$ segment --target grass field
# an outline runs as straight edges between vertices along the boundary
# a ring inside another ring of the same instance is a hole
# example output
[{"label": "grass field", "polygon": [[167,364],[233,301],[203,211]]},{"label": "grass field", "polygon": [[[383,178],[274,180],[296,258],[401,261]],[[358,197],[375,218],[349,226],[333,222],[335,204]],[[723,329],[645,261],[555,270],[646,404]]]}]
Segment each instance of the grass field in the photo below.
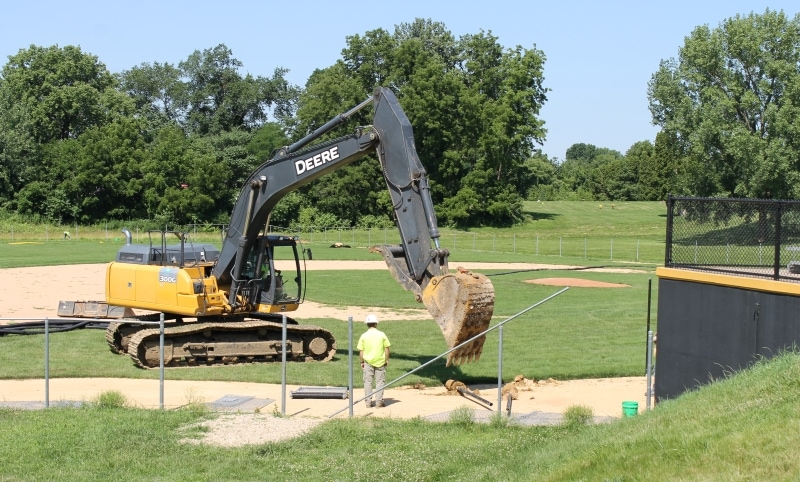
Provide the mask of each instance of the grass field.
[{"label": "grass field", "polygon": [[[535,272],[489,272],[497,293],[494,324],[557,292],[561,288],[525,283],[527,279],[547,277],[577,277],[630,285],[626,288],[604,289],[575,287],[505,325],[503,343],[503,367],[509,377],[519,374],[538,379],[552,377],[560,379],[643,375],[646,337],[647,295],[651,274],[592,273],[568,271],[539,271]],[[311,271],[309,275],[313,301],[336,305],[383,306],[399,310],[420,307],[385,271]],[[157,372],[136,369],[128,359],[113,354],[106,349],[102,331],[83,330],[51,335],[51,375],[57,377],[102,376],[142,378],[156,378]],[[447,348],[436,324],[429,320],[383,321],[382,328],[392,339],[395,362],[389,368],[388,378],[393,379],[439,355]],[[337,339],[338,354],[331,362],[320,364],[291,364],[287,374],[290,384],[340,385],[347,381],[348,330],[346,322],[332,319],[303,319],[302,323],[319,325],[331,331]],[[404,381],[438,385],[451,377],[470,382],[496,381],[499,334],[497,330],[488,334],[481,361],[457,367],[445,367],[443,361],[432,364]],[[38,336],[7,336],[0,340],[5,349],[0,352],[0,378],[42,377],[42,339]],[[280,382],[281,371],[277,365],[240,366],[169,370],[170,379],[195,379]],[[652,328],[656,325],[653,315]]]},{"label": "grass field", "polygon": [[[240,448],[182,445],[180,438],[199,436],[199,432],[181,429],[193,422],[215,416],[198,406],[176,411],[150,411],[98,402],[82,407],[27,411],[0,409],[1,480],[358,480],[576,480],[800,480],[800,460],[795,455],[800,438],[800,353],[786,354],[657,406],[654,410],[609,424],[586,425],[579,406],[568,412],[564,425],[550,427],[511,427],[498,418],[489,424],[475,423],[468,411],[455,413],[449,422],[361,418],[327,421],[300,439]],[[504,327],[504,373],[539,378],[573,378],[643,374],[648,286],[652,280],[652,306],[656,307],[657,291],[652,269],[663,255],[663,204],[634,203],[600,207],[594,203],[530,203],[525,207],[534,219],[517,229],[445,233],[453,238],[453,259],[465,261],[531,261],[557,264],[635,266],[645,273],[602,273],[579,271],[488,272],[497,290],[496,323],[559,290],[525,282],[530,278],[573,276],[630,285],[619,289],[573,288]],[[50,355],[52,377],[101,376],[155,378],[158,372],[135,369],[128,359],[107,352],[101,330],[86,330],[53,335]],[[386,272],[309,272],[310,299],[334,305],[376,305],[399,309],[416,307]],[[42,244],[0,243],[0,267],[105,262],[113,258],[119,242],[90,237],[69,241],[22,241]],[[445,349],[437,327],[429,321],[382,322],[396,349],[388,376],[390,380],[420,365]],[[334,319],[303,320],[330,329],[339,341],[339,354],[329,363],[289,364],[287,382],[311,385],[343,385],[347,376],[347,324]],[[42,336],[7,336],[0,339],[0,378],[42,377]],[[450,368],[434,363],[411,379],[435,385],[451,377],[471,382],[496,379],[498,335],[490,332],[481,362]],[[168,378],[276,382],[280,380],[279,366],[257,365],[168,370]],[[606,243],[613,235],[614,245],[653,251],[654,263],[632,256],[584,256],[579,247]],[[315,259],[375,259],[364,249],[325,249],[327,241],[309,240]],[[544,247],[543,240],[558,240],[559,253],[525,251]],[[564,253],[565,239],[575,240],[576,252]]]},{"label": "grass field", "polygon": [[[442,229],[441,244],[450,250],[455,261],[532,262],[565,264],[632,263],[653,265],[663,263],[666,216],[664,203],[656,202],[617,203],[614,207],[591,202],[525,202],[525,210],[529,219],[522,224],[506,229],[479,228],[466,231]],[[63,227],[43,225],[10,225],[0,222],[0,268],[33,265],[109,262],[125,239],[121,232],[113,232],[102,226],[71,228],[71,241],[65,241],[60,237]],[[357,230],[349,229],[320,229],[298,233],[305,249],[311,249],[314,259],[379,259],[375,254],[371,254],[364,248],[377,244],[397,244],[399,237],[396,229]],[[220,245],[222,237],[218,227],[207,230],[186,227],[193,240]],[[146,234],[130,226],[135,242],[148,242]],[[349,245],[352,249],[329,249],[335,241]]]},{"label": "grass field", "polygon": [[[649,286],[653,279],[653,264],[552,256],[455,248],[452,258],[454,266],[459,261],[553,262],[563,264],[639,268],[643,273],[603,273],[576,271],[487,272],[496,289],[495,324],[560,290],[556,287],[530,284],[527,279],[552,277],[577,277],[629,285],[619,289],[574,288],[504,326],[504,368],[510,377],[520,373],[532,378],[568,378],[643,375]],[[624,203],[613,208],[583,202],[534,203],[525,206],[532,219],[517,229],[518,233],[555,239],[557,231],[572,237],[606,236],[612,231],[621,237],[657,240],[663,233],[663,203]],[[386,270],[374,271],[307,271],[309,300],[336,306],[378,306],[397,310],[421,308]],[[107,233],[100,228],[93,239],[89,228],[81,228],[80,239],[0,243],[1,267],[106,262],[113,259],[121,241],[106,241]],[[53,376],[99,376],[154,377],[153,373],[134,369],[129,361],[105,351],[101,333],[89,331],[54,336],[51,351]],[[436,324],[426,321],[386,322],[382,325],[394,342],[397,362],[390,367],[389,377],[398,376],[447,350]],[[289,382],[339,385],[346,376],[347,324],[330,319],[300,321],[319,325],[335,333],[339,353],[331,363],[319,366],[292,365]],[[436,363],[407,381],[437,384],[454,376],[469,382],[496,378],[498,331],[489,333],[481,362],[455,368]],[[10,349],[0,352],[0,378],[41,376],[41,342],[35,338],[7,337],[1,343]],[[170,376],[197,379],[266,381],[280,380],[277,367],[264,369],[243,366],[210,368],[199,371],[170,371]],[[339,249],[314,248],[314,259],[380,259],[363,248]],[[474,236],[507,238],[512,230],[476,230]],[[657,283],[652,283],[651,307],[657,306]],[[651,308],[651,329],[656,329],[655,309]],[[593,222],[603,226],[602,231],[591,227]]]}]

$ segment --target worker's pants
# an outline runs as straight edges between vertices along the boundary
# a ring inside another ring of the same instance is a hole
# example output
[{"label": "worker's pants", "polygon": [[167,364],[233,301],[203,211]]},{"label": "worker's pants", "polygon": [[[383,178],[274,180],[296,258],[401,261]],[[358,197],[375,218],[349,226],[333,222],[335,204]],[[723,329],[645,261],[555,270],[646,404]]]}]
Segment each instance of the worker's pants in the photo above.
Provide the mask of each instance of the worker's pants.
[{"label": "worker's pants", "polygon": [[373,379],[375,382],[375,401],[380,403],[383,399],[383,388],[385,384],[386,370],[386,366],[379,367],[375,367],[365,362],[363,372],[363,378],[365,394],[366,398],[365,401],[368,402],[372,401],[373,389],[372,391]]}]

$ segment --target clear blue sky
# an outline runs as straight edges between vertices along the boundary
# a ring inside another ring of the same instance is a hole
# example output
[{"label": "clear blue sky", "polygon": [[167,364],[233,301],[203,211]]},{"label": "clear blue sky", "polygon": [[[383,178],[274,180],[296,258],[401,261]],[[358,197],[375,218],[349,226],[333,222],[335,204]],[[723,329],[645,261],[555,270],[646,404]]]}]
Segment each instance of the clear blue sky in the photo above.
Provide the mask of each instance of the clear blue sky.
[{"label": "clear blue sky", "polygon": [[456,36],[490,30],[504,47],[538,48],[546,54],[545,86],[552,90],[541,113],[548,132],[542,151],[563,160],[566,149],[576,143],[588,143],[625,152],[635,141],[654,140],[658,129],[652,125],[647,103],[646,85],[662,59],[676,57],[685,37],[698,25],[718,26],[724,19],[740,14],[762,13],[767,9],[782,10],[792,18],[800,9],[796,1],[676,0],[669,2],[617,1],[473,1],[413,0],[366,2],[309,1],[277,2],[268,1],[146,0],[124,2],[76,0],[70,2],[28,1],[6,2],[0,10],[0,62],[5,66],[8,56],[30,46],[79,45],[83,51],[97,56],[113,72],[120,72],[142,63],[165,62],[176,64],[194,52],[225,44],[244,65],[243,72],[270,77],[277,66],[289,69],[288,80],[302,87],[313,70],[331,65],[339,58],[347,37],[382,27],[392,33],[396,25],[423,18],[441,22]]}]

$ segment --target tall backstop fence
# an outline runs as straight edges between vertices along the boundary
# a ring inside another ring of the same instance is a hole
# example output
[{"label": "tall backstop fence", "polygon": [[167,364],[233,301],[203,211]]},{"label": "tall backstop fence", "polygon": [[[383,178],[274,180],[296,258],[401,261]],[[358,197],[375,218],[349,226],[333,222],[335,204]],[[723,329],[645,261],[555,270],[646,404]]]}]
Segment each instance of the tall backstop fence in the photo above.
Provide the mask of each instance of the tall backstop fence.
[{"label": "tall backstop fence", "polygon": [[668,204],[665,266],[675,268],[786,281],[800,282],[800,201],[744,199],[727,199],[668,197]]},{"label": "tall backstop fence", "polygon": [[800,202],[745,199],[713,199],[669,197],[668,205],[665,266],[656,269],[659,278],[658,299],[658,345],[655,375],[655,400],[671,399],[714,380],[722,379],[760,360],[772,357],[786,350],[795,351],[800,344],[800,324],[796,323],[800,302]]}]

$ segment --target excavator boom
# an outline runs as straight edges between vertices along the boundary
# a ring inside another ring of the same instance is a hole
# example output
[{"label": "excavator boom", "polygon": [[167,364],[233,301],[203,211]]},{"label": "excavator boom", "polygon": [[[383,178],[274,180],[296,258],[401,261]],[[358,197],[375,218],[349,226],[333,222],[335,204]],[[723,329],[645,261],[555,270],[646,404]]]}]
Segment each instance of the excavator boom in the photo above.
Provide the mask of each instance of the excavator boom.
[{"label": "excavator boom", "polygon": [[[461,270],[448,271],[449,250],[442,248],[426,172],[417,154],[411,124],[391,89],[378,88],[371,97],[349,111],[339,115],[299,141],[282,148],[249,176],[234,206],[221,249],[191,245],[184,233],[172,233],[181,241],[178,247],[167,245],[165,231],[150,237],[150,246],[128,243],[118,252],[117,260],[109,265],[106,278],[106,305],[121,307],[126,314],[133,308],[165,313],[175,321],[168,334],[170,358],[178,364],[254,361],[275,358],[278,313],[296,310],[302,299],[302,275],[294,238],[267,234],[270,214],[283,196],[330,172],[371,154],[377,154],[390,195],[401,244],[372,248],[383,256],[393,277],[425,305],[441,329],[451,349],[487,330],[493,313],[494,289],[487,277]],[[116,323],[106,336],[113,351],[128,351],[138,365],[152,367],[157,340],[153,332]],[[335,340],[325,329],[294,326],[289,329],[294,341],[292,356],[298,359],[328,360],[335,354]],[[311,144],[370,104],[374,105],[373,125],[361,126],[347,136]],[[451,353],[447,364],[479,359],[484,338],[478,338]],[[275,265],[275,249],[293,249],[296,274],[285,279]],[[61,316],[73,316],[85,307],[67,302]],[[284,281],[294,284],[295,290],[288,292]]]},{"label": "excavator boom", "polygon": [[[391,273],[401,286],[415,294],[416,300],[423,303],[437,322],[451,348],[487,329],[491,320],[494,303],[494,287],[486,276],[459,271],[448,273],[449,251],[440,246],[440,235],[428,184],[427,173],[418,156],[411,124],[393,92],[386,88],[378,88],[374,95],[349,111],[335,117],[307,137],[281,150],[251,175],[237,202],[224,246],[213,272],[222,283],[232,282],[229,294],[231,305],[238,299],[236,286],[242,269],[242,263],[258,234],[265,226],[270,212],[281,197],[333,170],[373,153],[377,154],[392,202],[394,218],[400,234],[401,244],[392,246],[377,246],[372,249],[381,253]],[[373,125],[358,129],[354,134],[306,148],[307,144],[349,119],[355,112],[370,104],[374,104]],[[450,354],[448,364],[479,359],[483,342],[481,338]]]}]

